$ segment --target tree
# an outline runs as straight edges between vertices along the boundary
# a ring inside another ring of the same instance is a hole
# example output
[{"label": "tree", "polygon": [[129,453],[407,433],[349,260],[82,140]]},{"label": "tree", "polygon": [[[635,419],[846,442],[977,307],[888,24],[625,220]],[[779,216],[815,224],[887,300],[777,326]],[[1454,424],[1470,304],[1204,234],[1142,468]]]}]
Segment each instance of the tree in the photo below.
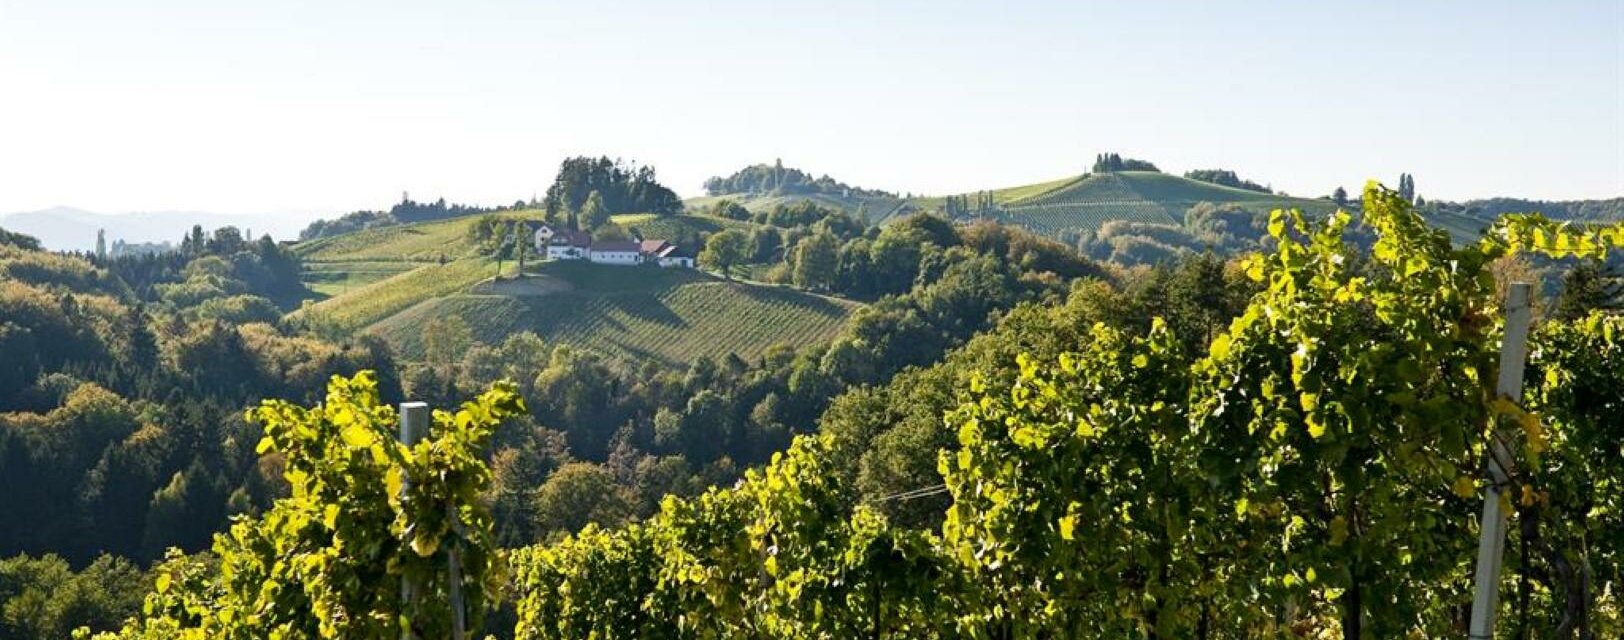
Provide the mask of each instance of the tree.
[{"label": "tree", "polygon": [[772,262],[778,258],[778,254],[782,246],[782,234],[776,229],[769,227],[757,227],[750,232],[750,250],[752,261],[759,263]]},{"label": "tree", "polygon": [[0,245],[7,245],[30,251],[38,251],[42,250],[40,243],[36,238],[21,233],[10,231],[0,228]]},{"label": "tree", "polygon": [[748,254],[748,237],[741,231],[734,229],[728,229],[713,234],[707,238],[705,246],[698,257],[701,264],[718,271],[727,279],[731,280],[733,266],[742,263]]},{"label": "tree", "polygon": [[1347,192],[1343,187],[1338,186],[1331,195],[1332,201],[1339,206],[1345,206],[1347,202]]},{"label": "tree", "polygon": [[1408,203],[1414,204],[1416,200],[1416,192],[1414,179],[1412,175],[1407,173],[1401,173],[1399,184],[1397,191],[1399,197]]},{"label": "tree", "polygon": [[56,555],[48,554],[38,558],[22,555],[0,561],[0,638],[10,639],[39,638],[70,638],[75,628],[83,626],[95,631],[113,631],[126,619],[140,612],[141,598],[147,584],[139,569],[125,559],[104,555],[78,573],[72,571],[67,561]]},{"label": "tree", "polygon": [[807,289],[826,290],[832,286],[838,267],[838,258],[839,244],[833,235],[828,233],[816,233],[802,239],[794,248],[793,280],[796,285]]},{"label": "tree", "polygon": [[573,462],[564,465],[554,472],[538,490],[535,499],[535,530],[544,535],[555,532],[573,534],[590,523],[602,526],[617,526],[630,514],[629,505],[612,474],[600,465],[583,462]]},{"label": "tree", "polygon": [[723,218],[738,220],[749,220],[751,215],[748,209],[734,201],[730,199],[722,199],[713,204],[709,210],[710,215]]},{"label": "tree", "polygon": [[517,277],[524,277],[525,260],[534,238],[530,232],[530,226],[521,221],[513,223],[513,240],[517,263]]},{"label": "tree", "polygon": [[582,228],[589,231],[594,230],[610,222],[612,214],[605,204],[602,196],[599,191],[594,190],[588,195],[579,211],[579,222]]},{"label": "tree", "polygon": [[105,236],[105,229],[97,229],[95,250],[97,258],[104,261],[107,259],[107,246]]},{"label": "tree", "polygon": [[1624,295],[1624,279],[1613,269],[1598,260],[1583,260],[1563,275],[1562,287],[1553,306],[1552,313],[1553,318],[1564,321],[1576,321],[1595,311],[1617,310]]}]

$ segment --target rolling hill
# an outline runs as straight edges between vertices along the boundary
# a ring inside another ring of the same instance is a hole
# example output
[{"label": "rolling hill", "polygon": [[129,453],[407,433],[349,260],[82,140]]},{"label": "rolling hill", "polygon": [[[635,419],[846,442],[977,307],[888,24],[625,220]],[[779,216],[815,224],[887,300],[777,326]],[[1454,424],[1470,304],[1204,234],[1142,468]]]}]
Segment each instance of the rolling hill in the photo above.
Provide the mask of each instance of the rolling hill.
[{"label": "rolling hill", "polygon": [[624,214],[612,216],[612,221],[630,231],[640,234],[644,237],[673,240],[683,240],[702,236],[726,229],[736,229],[747,231],[759,225],[746,221],[728,219],[701,214],[688,214],[668,216],[644,213],[642,214]]},{"label": "rolling hill", "polygon": [[[479,215],[409,225],[372,229],[305,242],[293,248],[303,258],[305,286],[324,298],[289,314],[341,333],[369,332],[384,337],[407,359],[422,358],[422,330],[432,318],[461,317],[481,342],[499,342],[512,332],[533,331],[549,342],[589,348],[609,356],[681,367],[700,356],[758,357],[773,345],[807,346],[831,339],[858,304],[783,288],[743,283],[728,283],[698,271],[554,262],[528,265],[526,278],[492,281],[498,265],[491,258],[480,256],[467,234]],[[750,229],[752,223],[695,215],[661,217],[635,214],[616,216],[615,221],[648,237],[695,238],[727,228]],[[516,265],[508,260],[502,273],[513,275]]]},{"label": "rolling hill", "polygon": [[[1186,210],[1200,202],[1237,205],[1252,210],[1296,207],[1312,213],[1327,213],[1336,207],[1328,201],[1288,197],[1228,187],[1163,173],[1130,171],[1072,176],[1049,181],[990,190],[995,209],[982,217],[1022,227],[1056,239],[1082,231],[1095,231],[1104,223],[1113,220],[1174,224],[1182,224]],[[871,222],[882,223],[907,212],[945,210],[946,196],[902,198],[846,197],[827,194],[781,195],[741,193],[692,199],[686,202],[692,210],[702,209],[723,198],[733,200],[754,211],[803,200],[851,211],[863,206]]]},{"label": "rolling hill", "polygon": [[1115,172],[1088,175],[1061,186],[1004,203],[995,217],[1000,221],[1024,227],[1043,234],[1056,237],[1075,231],[1096,231],[1106,222],[1114,220],[1172,224],[1182,224],[1187,210],[1198,203],[1231,204],[1250,210],[1268,210],[1278,208],[1298,208],[1310,213],[1328,213],[1336,208],[1330,201],[1294,198],[1234,188],[1156,172]]},{"label": "rolling hill", "polygon": [[731,200],[740,204],[753,213],[769,210],[776,206],[792,204],[801,201],[811,201],[821,206],[843,210],[856,214],[859,210],[872,224],[879,224],[917,209],[919,205],[915,200],[883,196],[870,196],[818,193],[806,194],[734,193],[717,196],[696,197],[683,201],[689,212],[704,211],[719,200]]},{"label": "rolling hill", "polygon": [[747,359],[757,358],[773,345],[805,346],[831,340],[859,304],[783,288],[723,281],[698,271],[644,267],[618,267],[569,262],[539,264],[525,279],[483,283],[465,292],[426,299],[371,326],[369,330],[387,340],[405,359],[419,359],[423,353],[423,328],[434,318],[460,317],[480,342],[495,343],[516,332],[532,331],[550,343],[574,345],[634,362],[652,361],[681,368],[701,356],[720,358],[732,353]]}]

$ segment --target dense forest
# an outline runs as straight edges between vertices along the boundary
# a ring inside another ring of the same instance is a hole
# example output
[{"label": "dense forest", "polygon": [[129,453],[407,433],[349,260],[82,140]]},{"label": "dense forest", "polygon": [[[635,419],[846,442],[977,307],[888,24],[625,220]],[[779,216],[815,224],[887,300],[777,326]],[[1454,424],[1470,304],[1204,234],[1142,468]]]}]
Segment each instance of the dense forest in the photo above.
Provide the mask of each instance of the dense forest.
[{"label": "dense forest", "polygon": [[[0,580],[0,638],[64,637],[79,624],[107,628],[137,611],[141,593],[151,585],[141,569],[173,547],[199,552],[233,515],[259,513],[286,490],[278,459],[253,453],[259,429],[242,421],[242,408],[267,396],[316,401],[330,375],[395,369],[385,346],[365,338],[341,345],[316,339],[281,321],[283,305],[300,291],[297,260],[266,237],[251,242],[229,226],[206,235],[200,227],[185,235],[180,252],[110,258],[44,253],[28,238],[7,233],[0,243],[0,483],[0,510],[13,515],[0,530]],[[402,397],[398,384],[389,379],[382,387],[392,398]]]},{"label": "dense forest", "polygon": [[661,215],[672,215],[682,212],[682,201],[675,193],[657,181],[654,168],[646,165],[640,166],[605,157],[593,158],[583,156],[563,160],[554,181],[545,193],[543,205],[550,220],[566,224],[573,229],[595,227],[592,215],[605,216],[626,213],[653,213]]},{"label": "dense forest", "polygon": [[[249,241],[234,229],[191,230],[175,253],[115,258],[44,253],[25,236],[1,233],[0,412],[0,510],[31,513],[30,526],[0,529],[1,638],[63,636],[80,625],[130,638],[269,636],[394,637],[408,623],[423,637],[442,636],[458,613],[496,637],[1187,637],[1460,635],[1486,426],[1496,414],[1516,417],[1529,476],[1516,480],[1504,616],[1535,637],[1604,637],[1621,629],[1617,463],[1620,350],[1611,337],[1624,281],[1604,258],[1624,234],[1508,217],[1480,244],[1461,247],[1427,226],[1409,198],[1374,186],[1354,214],[1319,220],[1202,206],[1185,223],[1225,251],[1190,248],[1140,266],[1120,266],[1011,227],[915,215],[878,227],[807,201],[724,215],[756,224],[709,234],[701,260],[713,267],[769,263],[766,280],[868,302],[831,343],[744,360],[700,358],[681,371],[626,362],[522,332],[490,345],[443,339],[460,330],[440,323],[427,360],[403,365],[376,338],[320,336],[281,315],[300,299],[298,257],[267,239]],[[1570,266],[1558,296],[1541,305],[1526,403],[1489,403],[1502,284],[1543,260]],[[446,408],[422,443],[397,446],[393,403],[408,397]],[[444,565],[456,551],[465,610],[450,611]],[[420,598],[400,600],[401,575]]]}]

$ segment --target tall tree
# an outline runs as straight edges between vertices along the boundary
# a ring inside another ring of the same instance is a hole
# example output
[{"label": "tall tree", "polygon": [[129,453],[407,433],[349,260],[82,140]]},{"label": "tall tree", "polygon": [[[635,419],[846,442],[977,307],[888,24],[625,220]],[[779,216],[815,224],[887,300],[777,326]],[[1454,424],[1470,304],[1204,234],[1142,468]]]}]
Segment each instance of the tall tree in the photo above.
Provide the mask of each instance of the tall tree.
[{"label": "tall tree", "polygon": [[610,222],[612,214],[605,204],[602,194],[595,189],[587,197],[580,209],[579,221],[582,228],[589,231],[594,230]]},{"label": "tall tree", "polygon": [[748,253],[749,239],[743,232],[735,229],[728,229],[711,235],[707,240],[705,247],[698,256],[700,263],[721,272],[725,279],[731,280],[732,267],[744,261]]},{"label": "tall tree", "polygon": [[796,245],[794,265],[792,276],[796,285],[807,289],[826,290],[832,286],[838,267],[838,242],[834,236],[826,232],[819,232],[804,238]]}]

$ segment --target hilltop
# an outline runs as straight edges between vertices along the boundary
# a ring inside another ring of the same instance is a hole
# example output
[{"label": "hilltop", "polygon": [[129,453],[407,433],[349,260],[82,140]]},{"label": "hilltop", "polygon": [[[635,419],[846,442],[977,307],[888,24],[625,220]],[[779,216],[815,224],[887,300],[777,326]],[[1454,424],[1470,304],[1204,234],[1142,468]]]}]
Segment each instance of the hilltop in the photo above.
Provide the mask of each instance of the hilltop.
[{"label": "hilltop", "polygon": [[1329,201],[1297,198],[1225,186],[1152,171],[1122,171],[1078,176],[1047,188],[1028,188],[1029,194],[998,203],[986,217],[1027,228],[1044,235],[1059,237],[1082,231],[1097,232],[1106,222],[1117,220],[1145,223],[1183,225],[1187,210],[1203,202],[1219,205],[1234,205],[1250,211],[1265,211],[1278,208],[1297,208],[1314,214],[1333,211],[1337,205]]},{"label": "hilltop", "polygon": [[[938,196],[902,196],[886,191],[849,187],[826,176],[811,182],[800,170],[756,165],[724,178],[707,180],[707,196],[684,201],[690,210],[704,210],[722,199],[733,200],[753,212],[807,200],[821,206],[845,210],[877,224],[917,211],[938,212],[959,220],[990,219],[1023,227],[1049,237],[1064,239],[1085,232],[1097,232],[1104,223],[1115,220],[1157,224],[1183,224],[1187,209],[1201,202],[1265,211],[1275,208],[1298,208],[1315,213],[1333,210],[1336,206],[1327,200],[1299,198],[1229,186],[1147,170],[1110,171],[1069,176],[1043,182]],[[788,185],[774,185],[775,176],[788,176]]]},{"label": "hilltop", "polygon": [[[829,341],[859,304],[779,287],[722,280],[696,270],[594,265],[581,263],[530,263],[521,279],[516,279],[516,262],[509,260],[500,265],[504,279],[496,280],[498,261],[481,253],[470,232],[482,215],[365,230],[299,243],[292,250],[303,259],[305,286],[324,297],[291,314],[338,333],[371,333],[381,336],[409,361],[422,358],[422,332],[431,319],[460,317],[480,342],[493,343],[519,331],[531,331],[550,343],[579,346],[624,359],[682,366],[700,356],[756,358],[776,344],[798,347]],[[751,223],[694,215],[629,214],[614,217],[615,223],[646,235],[696,244],[704,235],[728,228],[751,228]],[[500,214],[503,219],[534,219],[540,212],[522,211]]]},{"label": "hilltop", "polygon": [[802,201],[811,201],[819,206],[843,210],[873,223],[880,223],[914,210],[908,199],[888,191],[851,186],[825,175],[814,178],[809,172],[786,167],[779,161],[772,165],[761,164],[745,167],[726,177],[712,177],[705,182],[706,196],[684,200],[684,206],[690,210],[704,210],[724,199],[738,203],[754,213]]}]

